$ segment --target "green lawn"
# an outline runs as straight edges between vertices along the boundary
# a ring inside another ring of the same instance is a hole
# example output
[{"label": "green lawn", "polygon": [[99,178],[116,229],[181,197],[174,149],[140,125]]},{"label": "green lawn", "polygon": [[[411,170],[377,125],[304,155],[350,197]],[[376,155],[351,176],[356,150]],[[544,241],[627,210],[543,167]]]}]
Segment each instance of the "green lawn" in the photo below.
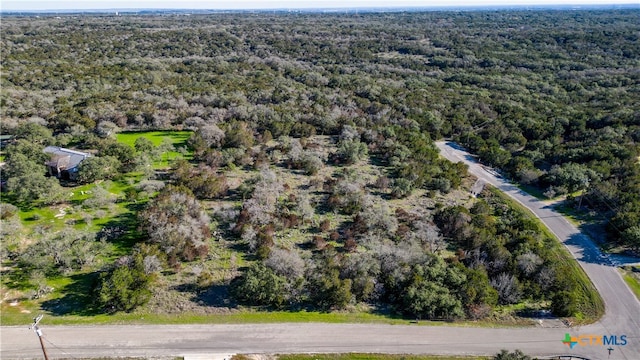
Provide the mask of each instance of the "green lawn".
[{"label": "green lawn", "polygon": [[[141,310],[130,313],[121,312],[113,314],[94,313],[89,309],[77,308],[86,313],[79,313],[72,311],[62,314],[55,311],[42,310],[38,301],[22,300],[17,307],[5,303],[1,305],[2,325],[19,325],[31,322],[34,314],[46,314],[43,323],[51,325],[112,324],[188,324],[289,323],[313,322],[330,323],[371,323],[395,325],[440,326],[483,327],[487,328],[502,327],[518,327],[532,325],[523,323],[499,323],[489,319],[482,321],[456,321],[452,322],[420,320],[419,322],[409,319],[367,312],[327,312],[305,311],[292,312],[282,311],[262,311],[250,309],[241,309],[231,313],[219,314],[207,314],[186,312],[178,314],[159,314]],[[65,296],[70,296],[66,300],[89,301],[84,293],[90,289],[91,274],[80,274],[73,280],[58,278],[46,282],[50,286],[59,286],[58,290],[47,296],[47,300],[54,300],[49,303],[56,304],[55,300],[60,299]]]},{"label": "green lawn", "polygon": [[[159,169],[168,167],[171,161],[177,158],[191,159],[192,153],[189,149],[187,142],[193,132],[189,131],[137,131],[135,132],[121,132],[116,135],[117,141],[134,147],[136,139],[143,137],[149,140],[157,147],[170,144],[173,148],[169,151],[163,152],[160,159],[154,161],[154,168]],[[185,152],[179,152],[179,148],[183,148]]]},{"label": "green lawn", "polygon": [[[65,188],[67,198],[68,202],[55,206],[48,206],[36,207],[19,211],[20,218],[24,226],[28,229],[34,229],[37,227],[43,227],[49,232],[63,229],[73,222],[76,229],[83,229],[87,226],[82,217],[82,213],[95,214],[101,209],[79,209],[78,206],[84,201],[92,197],[92,192],[98,184],[115,197],[121,200],[124,196],[124,191],[132,186],[124,179],[122,180],[106,181],[99,183],[93,183],[69,188]],[[105,216],[94,217],[91,223],[90,230],[97,231],[105,224],[115,218],[131,211],[126,207],[130,203],[119,201],[114,203]]]},{"label": "green lawn", "polygon": [[[395,354],[380,354],[358,353],[350,353],[346,354],[297,354],[277,355],[277,360],[449,360],[472,359],[490,359],[490,357],[476,356],[467,357],[461,356],[449,356],[427,355]],[[232,359],[237,360],[250,359],[241,355],[236,355]]]},{"label": "green lawn", "polygon": [[631,267],[625,267],[620,270],[623,275],[624,280],[635,295],[640,301],[640,272],[637,271],[640,270],[640,268],[635,266],[636,272],[633,272]]}]

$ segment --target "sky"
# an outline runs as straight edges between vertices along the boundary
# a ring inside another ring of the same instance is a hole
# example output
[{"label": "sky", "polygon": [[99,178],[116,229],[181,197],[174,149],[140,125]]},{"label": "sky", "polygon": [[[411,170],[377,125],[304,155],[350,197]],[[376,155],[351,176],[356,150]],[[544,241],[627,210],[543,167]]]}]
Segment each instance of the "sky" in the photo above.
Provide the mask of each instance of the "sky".
[{"label": "sky", "polygon": [[151,8],[172,9],[253,9],[276,8],[319,8],[392,7],[419,7],[442,6],[468,6],[491,5],[549,5],[553,4],[570,5],[615,4],[640,4],[639,0],[299,0],[86,0],[82,1],[74,0],[0,0],[0,9],[5,11],[18,10],[106,9],[147,9]]}]

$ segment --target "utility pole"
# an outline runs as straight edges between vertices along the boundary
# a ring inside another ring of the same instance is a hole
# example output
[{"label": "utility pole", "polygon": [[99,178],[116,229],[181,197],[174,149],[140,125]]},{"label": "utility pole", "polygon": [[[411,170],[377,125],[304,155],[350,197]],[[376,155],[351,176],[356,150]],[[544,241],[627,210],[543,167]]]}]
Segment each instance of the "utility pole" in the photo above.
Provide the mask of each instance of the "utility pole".
[{"label": "utility pole", "polygon": [[42,330],[38,327],[38,323],[40,322],[43,317],[42,313],[40,315],[35,318],[34,317],[34,322],[29,329],[33,329],[34,331],[38,336],[45,360],[49,360],[47,355],[42,336],[43,336]]}]

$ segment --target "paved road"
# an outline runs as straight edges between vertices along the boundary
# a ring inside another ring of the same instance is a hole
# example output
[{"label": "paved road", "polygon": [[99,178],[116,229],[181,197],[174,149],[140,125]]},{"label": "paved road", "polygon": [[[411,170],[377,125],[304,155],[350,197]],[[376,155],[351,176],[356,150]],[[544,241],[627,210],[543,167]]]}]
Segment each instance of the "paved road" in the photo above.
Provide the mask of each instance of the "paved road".
[{"label": "paved road", "polygon": [[640,303],[623,281],[615,266],[623,262],[637,262],[637,259],[631,259],[619,257],[612,257],[602,253],[592,241],[547,204],[529,195],[507,181],[494,171],[478,163],[475,158],[452,142],[436,142],[442,156],[453,162],[464,161],[469,167],[469,172],[481,180],[498,188],[532,211],[565,245],[573,256],[585,271],[604,299],[606,313],[599,323],[588,329],[601,326],[610,334],[626,334],[634,336],[634,340],[626,350],[634,350],[630,354],[630,359],[640,359]]},{"label": "paved road", "polygon": [[[529,354],[541,355],[578,354],[596,359],[607,359],[605,347],[577,347],[571,351],[561,341],[568,330],[563,328],[532,328],[498,329],[406,325],[305,323],[301,324],[212,325],[86,326],[43,326],[46,346],[51,358],[69,358],[105,356],[178,356],[206,354],[259,353],[354,352],[455,354],[466,355],[493,355],[501,349],[520,349]],[[36,335],[25,327],[2,327],[2,359],[39,357],[41,353]],[[638,352],[634,357],[631,346],[615,346],[611,359],[637,359]],[[588,328],[588,333],[602,334],[607,331],[600,325]]]},{"label": "paved road", "polygon": [[[62,326],[47,326],[45,317],[42,325],[50,358],[68,358],[110,356],[136,356],[159,357],[197,355],[201,358],[224,358],[226,354],[239,353],[364,352],[481,355],[493,355],[501,349],[520,349],[531,355],[544,356],[573,354],[593,359],[640,359],[640,304],[625,285],[608,258],[604,256],[570,224],[546,206],[488,172],[481,166],[472,162],[470,157],[444,143],[439,143],[443,155],[453,161],[463,160],[469,163],[471,173],[508,193],[529,208],[546,223],[567,246],[583,267],[605,299],[606,315],[599,323],[579,328],[521,328],[499,329],[438,326],[364,324],[244,324],[236,325]],[[42,355],[35,333],[24,327],[0,327],[0,359],[33,358]],[[627,346],[610,346],[613,350],[609,357],[606,346],[580,346],[570,349],[561,342],[567,332],[573,335],[627,335]]]}]

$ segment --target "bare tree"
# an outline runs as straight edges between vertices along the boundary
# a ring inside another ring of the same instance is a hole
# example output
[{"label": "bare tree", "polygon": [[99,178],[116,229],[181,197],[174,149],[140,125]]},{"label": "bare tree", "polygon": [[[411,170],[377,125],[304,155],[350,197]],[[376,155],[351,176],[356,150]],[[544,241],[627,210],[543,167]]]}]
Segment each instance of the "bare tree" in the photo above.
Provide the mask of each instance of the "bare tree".
[{"label": "bare tree", "polygon": [[269,223],[273,220],[273,215],[276,209],[277,200],[280,194],[284,189],[282,184],[277,177],[275,173],[267,168],[263,168],[260,172],[256,185],[250,199],[244,202],[243,207],[247,212],[252,223],[259,225],[265,225]]},{"label": "bare tree", "polygon": [[305,262],[298,251],[285,249],[275,247],[272,248],[268,258],[265,261],[265,265],[273,270],[277,274],[286,277],[291,283],[304,275],[305,267]]},{"label": "bare tree", "polygon": [[520,285],[516,277],[511,274],[506,273],[502,273],[498,275],[498,276],[491,280],[491,285],[498,291],[499,299],[500,304],[512,304],[516,303],[520,300],[521,296],[521,292]]}]

